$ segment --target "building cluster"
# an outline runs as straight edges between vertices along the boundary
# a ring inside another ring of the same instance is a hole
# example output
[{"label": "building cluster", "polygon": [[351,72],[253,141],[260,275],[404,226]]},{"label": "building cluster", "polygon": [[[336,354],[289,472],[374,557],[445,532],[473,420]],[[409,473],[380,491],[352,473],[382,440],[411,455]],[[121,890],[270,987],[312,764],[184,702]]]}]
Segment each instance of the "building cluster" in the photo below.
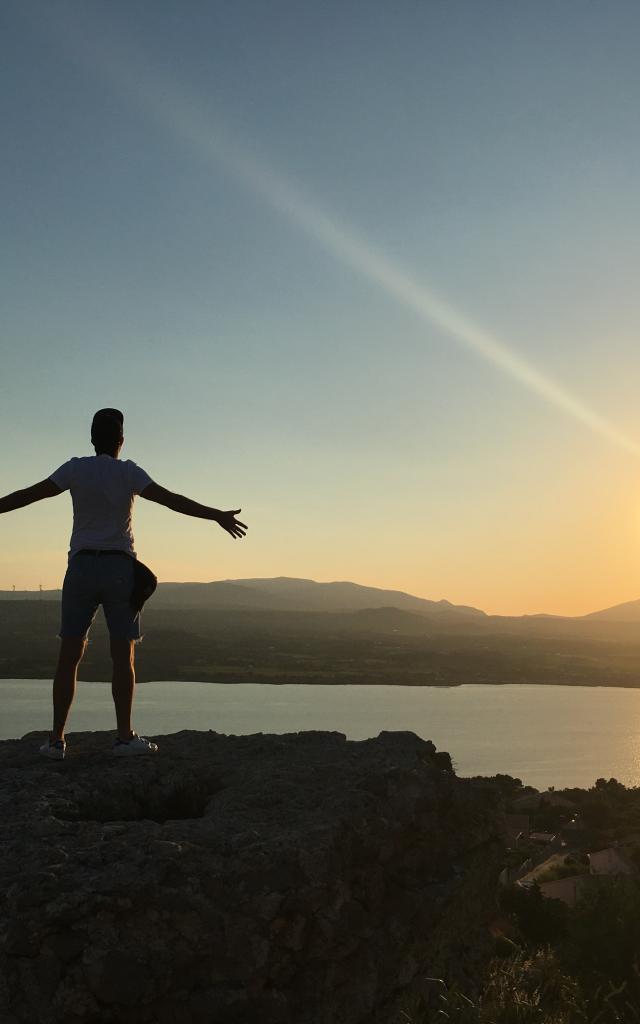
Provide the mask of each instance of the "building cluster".
[{"label": "building cluster", "polygon": [[[582,822],[578,805],[563,795],[552,791],[529,793],[512,802],[511,812],[506,815],[506,839],[510,854],[510,864],[503,869],[500,878],[501,885],[516,885],[525,890],[537,885],[545,898],[560,900],[570,906],[574,906],[586,887],[621,876],[640,877],[640,834],[629,834],[612,838],[607,846],[593,845],[592,838]],[[557,824],[553,831],[536,831],[536,819],[550,807],[554,807]]]}]

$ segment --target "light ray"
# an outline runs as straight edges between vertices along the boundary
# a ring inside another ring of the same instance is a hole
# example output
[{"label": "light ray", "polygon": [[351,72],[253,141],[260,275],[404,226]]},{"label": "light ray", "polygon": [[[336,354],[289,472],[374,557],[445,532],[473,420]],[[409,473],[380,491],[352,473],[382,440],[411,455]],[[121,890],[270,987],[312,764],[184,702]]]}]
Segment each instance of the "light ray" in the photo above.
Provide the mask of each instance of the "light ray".
[{"label": "light ray", "polygon": [[370,244],[349,226],[328,214],[283,175],[231,138],[219,119],[164,76],[159,76],[138,54],[126,53],[123,39],[109,41],[104,25],[92,38],[81,36],[76,26],[67,24],[62,38],[60,23],[52,24],[50,13],[40,7],[38,18],[44,16],[64,44],[72,47],[76,58],[107,80],[110,86],[129,105],[134,102],[138,109],[183,145],[187,145],[214,169],[222,168],[235,180],[241,182],[349,268],[376,285],[426,324],[435,327],[458,345],[473,351],[551,405],[632,455],[640,458],[640,445],[562,384],[541,371],[492,333],[479,326],[437,295],[384,253]]}]

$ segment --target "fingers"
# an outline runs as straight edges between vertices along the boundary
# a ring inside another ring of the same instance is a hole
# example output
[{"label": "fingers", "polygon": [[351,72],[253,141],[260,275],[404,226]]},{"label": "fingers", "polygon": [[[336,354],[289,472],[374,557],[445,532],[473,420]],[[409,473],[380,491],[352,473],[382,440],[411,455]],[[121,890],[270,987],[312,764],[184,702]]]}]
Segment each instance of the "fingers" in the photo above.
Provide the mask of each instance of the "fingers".
[{"label": "fingers", "polygon": [[238,528],[234,525],[235,526],[224,527],[227,531],[234,539],[241,538],[245,536],[245,531]]},{"label": "fingers", "polygon": [[239,520],[235,520],[234,516],[242,509],[235,510],[231,510],[223,514],[227,521],[219,520],[221,526],[235,539],[241,538],[245,536],[248,526]]}]

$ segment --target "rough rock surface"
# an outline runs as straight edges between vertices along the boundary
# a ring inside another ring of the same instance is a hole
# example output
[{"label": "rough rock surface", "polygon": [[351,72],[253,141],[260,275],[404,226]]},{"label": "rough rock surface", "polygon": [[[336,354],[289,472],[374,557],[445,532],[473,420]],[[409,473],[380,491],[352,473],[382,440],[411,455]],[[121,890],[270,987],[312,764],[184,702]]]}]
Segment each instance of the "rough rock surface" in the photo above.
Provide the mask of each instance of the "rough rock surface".
[{"label": "rough rock surface", "polygon": [[71,734],[65,762],[48,761],[37,754],[41,733],[0,744],[0,1019],[3,1024],[104,1022],[166,1024],[359,1024],[397,1020],[398,1007],[414,1005],[426,974],[463,972],[483,943],[497,875],[502,815],[492,788],[454,776],[448,755],[410,733],[383,733],[376,739],[352,743],[339,733],[233,736],[187,731],[158,738],[161,753],[155,758],[114,759],[109,755],[110,736],[103,733]]}]

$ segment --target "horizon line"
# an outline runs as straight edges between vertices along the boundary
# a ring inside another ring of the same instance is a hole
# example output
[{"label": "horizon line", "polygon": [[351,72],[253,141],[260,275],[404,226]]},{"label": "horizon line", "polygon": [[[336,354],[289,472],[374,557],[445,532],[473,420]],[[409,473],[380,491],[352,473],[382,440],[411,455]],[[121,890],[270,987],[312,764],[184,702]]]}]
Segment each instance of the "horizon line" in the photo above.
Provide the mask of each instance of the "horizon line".
[{"label": "horizon line", "polygon": [[[280,575],[271,577],[228,577],[221,579],[203,581],[191,580],[167,580],[158,582],[158,588],[166,586],[208,586],[225,583],[233,583],[240,584],[253,582],[258,583],[284,580],[296,583],[309,583],[319,586],[325,586],[345,584],[363,589],[398,594],[431,604],[447,604],[453,609],[470,608],[488,618],[535,618],[580,619],[629,604],[640,602],[640,598],[624,601],[602,608],[598,608],[593,611],[574,615],[544,612],[498,613],[488,612],[474,605],[453,602],[446,598],[426,598],[408,591],[395,588],[362,584],[347,579],[335,580],[317,580],[310,577],[300,577]],[[27,587],[19,588],[12,585],[13,589],[0,587],[0,595],[9,595],[32,594],[36,597],[54,593],[59,594],[62,590],[62,586],[33,589]]]}]

